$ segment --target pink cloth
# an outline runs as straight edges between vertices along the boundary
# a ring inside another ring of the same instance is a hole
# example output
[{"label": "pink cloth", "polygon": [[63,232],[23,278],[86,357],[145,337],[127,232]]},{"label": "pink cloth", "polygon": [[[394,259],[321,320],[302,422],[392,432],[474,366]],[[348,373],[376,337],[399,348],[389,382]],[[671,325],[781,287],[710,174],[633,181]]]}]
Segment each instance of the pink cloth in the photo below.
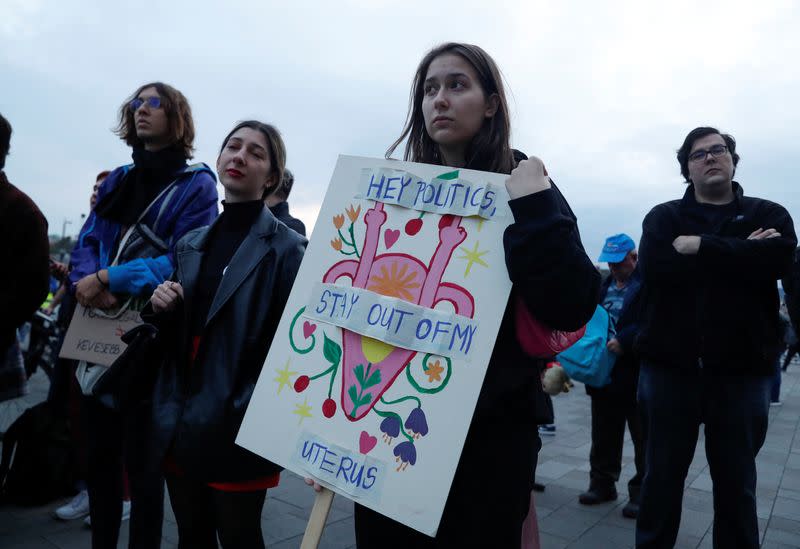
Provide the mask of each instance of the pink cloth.
[{"label": "pink cloth", "polygon": [[532,491],[531,494],[529,512],[523,523],[521,545],[521,549],[540,549],[540,543],[537,517],[534,499],[534,494]]}]

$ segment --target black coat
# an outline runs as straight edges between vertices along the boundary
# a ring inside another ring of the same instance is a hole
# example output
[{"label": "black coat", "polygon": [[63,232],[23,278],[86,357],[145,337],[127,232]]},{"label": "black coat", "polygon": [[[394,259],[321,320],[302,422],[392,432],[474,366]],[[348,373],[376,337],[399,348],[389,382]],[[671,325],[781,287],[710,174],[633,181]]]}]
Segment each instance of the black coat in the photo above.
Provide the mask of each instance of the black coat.
[{"label": "black coat", "polygon": [[[700,360],[704,368],[721,373],[771,375],[780,345],[777,334],[778,306],[777,280],[789,272],[797,240],[791,217],[782,206],[766,200],[743,196],[742,188],[734,181],[733,213],[714,225],[707,216],[708,209],[696,202],[693,185],[689,185],[683,198],[656,206],[645,218],[640,246],[639,264],[644,282],[642,319],[636,345],[644,361],[666,367],[695,368]],[[673,239],[681,235],[700,235],[702,241],[697,255],[680,255],[672,246]],[[761,240],[748,240],[748,235],[758,228],[773,228],[781,232],[781,237]]]},{"label": "black coat", "polygon": [[30,319],[42,304],[47,296],[49,287],[49,244],[47,230],[47,221],[32,200],[9,182],[4,172],[0,170],[0,232],[4,239],[4,264],[0,272],[0,353],[4,353],[15,340],[17,328]]},{"label": "black coat", "polygon": [[[521,525],[528,512],[540,440],[537,434],[537,423],[552,423],[552,408],[542,389],[540,374],[548,359],[531,358],[522,349],[515,330],[515,295],[521,296],[531,313],[543,323],[553,329],[576,330],[590,320],[595,309],[601,276],[584,251],[574,214],[558,188],[554,184],[551,189],[508,201],[514,220],[504,233],[505,264],[513,285],[470,426],[453,480],[436,540],[436,547],[466,546],[483,543],[482,539],[472,539],[465,545],[464,537],[473,532],[487,531],[486,523],[494,516],[502,516],[505,524]],[[500,534],[501,541],[493,540],[495,546],[519,546],[519,531],[505,530]],[[484,483],[487,473],[496,477]],[[525,157],[517,153],[516,160]],[[384,531],[376,531],[370,533],[378,535]]]},{"label": "black coat", "polygon": [[280,221],[301,235],[306,236],[306,229],[304,223],[300,220],[292,216],[289,212],[288,201],[283,201],[269,208],[272,214]]},{"label": "black coat", "polygon": [[188,366],[190,346],[188,329],[194,291],[204,255],[207,238],[213,226],[188,233],[177,245],[175,279],[182,284],[184,291],[183,308],[168,315],[142,315],[163,330],[161,340],[172,344],[157,379],[153,399],[152,462],[156,466],[169,450],[180,468],[196,479],[211,482],[234,482],[263,477],[279,471],[279,467],[238,446],[234,442],[300,265],[307,240],[277,221],[265,206],[232,258],[210,307],[197,356],[193,364]]},{"label": "black coat", "polygon": [[517,338],[514,317],[514,295],[520,295],[533,315],[545,325],[553,329],[572,331],[584,325],[593,315],[601,276],[586,254],[581,241],[576,218],[564,197],[553,182],[551,189],[508,201],[515,221],[505,230],[504,243],[506,266],[513,286],[486,374],[473,421],[492,421],[513,416],[525,421],[540,423],[552,422],[552,418],[543,417],[545,396],[541,386],[540,374],[548,360],[531,358],[523,350]]}]

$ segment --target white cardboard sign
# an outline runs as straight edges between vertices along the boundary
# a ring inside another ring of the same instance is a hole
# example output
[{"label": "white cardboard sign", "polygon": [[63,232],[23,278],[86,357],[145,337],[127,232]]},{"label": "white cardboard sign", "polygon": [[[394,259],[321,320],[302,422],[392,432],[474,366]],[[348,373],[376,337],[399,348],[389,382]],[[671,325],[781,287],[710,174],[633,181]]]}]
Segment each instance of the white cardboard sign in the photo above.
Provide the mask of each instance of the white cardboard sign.
[{"label": "white cardboard sign", "polygon": [[139,310],[126,308],[123,312],[112,315],[90,308],[86,308],[78,304],[71,320],[60,351],[59,357],[68,359],[81,360],[94,364],[109,366],[123,353],[127,346],[120,338],[123,334],[142,323]]},{"label": "white cardboard sign", "polygon": [[332,490],[426,534],[435,536],[511,289],[506,269],[501,235],[512,220],[503,175],[390,160],[340,156],[311,240],[239,433],[236,443],[298,474],[313,477]]}]

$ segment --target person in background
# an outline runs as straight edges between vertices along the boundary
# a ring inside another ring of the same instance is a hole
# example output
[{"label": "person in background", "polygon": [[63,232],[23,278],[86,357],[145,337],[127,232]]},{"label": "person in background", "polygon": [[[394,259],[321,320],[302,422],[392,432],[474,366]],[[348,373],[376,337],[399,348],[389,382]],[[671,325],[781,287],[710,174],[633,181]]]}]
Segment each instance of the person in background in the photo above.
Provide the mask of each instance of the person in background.
[{"label": "person in background", "polygon": [[223,140],[216,167],[225,192],[224,211],[212,226],[191,232],[177,244],[176,276],[157,287],[142,318],[159,328],[159,342],[165,348],[153,398],[151,460],[164,464],[170,499],[178,527],[179,549],[217,547],[217,538],[225,548],[263,548],[262,511],[268,489],[278,484],[280,467],[242,448],[234,442],[295,279],[307,243],[306,239],[277,220],[263,201],[282,180],[286,155],[284,143],[276,127],[251,119],[237,124]]},{"label": "person in background", "polygon": [[288,198],[294,184],[294,176],[290,170],[286,169],[280,184],[276,188],[265,200],[265,202],[274,216],[289,227],[303,236],[307,235],[304,223],[300,220],[290,215],[289,211]]},{"label": "person in background", "polygon": [[627,234],[617,234],[607,238],[598,261],[608,263],[610,274],[601,287],[598,301],[608,312],[616,328],[616,336],[607,342],[607,349],[617,356],[611,376],[611,383],[603,387],[586,386],[586,392],[591,397],[592,443],[590,454],[590,485],[587,491],[579,495],[579,502],[584,505],[592,505],[618,499],[615,483],[619,480],[622,467],[622,457],[626,422],[633,442],[636,474],[628,483],[629,500],[622,510],[623,516],[635,519],[638,513],[640,490],[644,472],[644,434],[636,400],[639,369],[639,359],[633,348],[639,320],[639,296],[641,281],[637,266],[638,258],[634,242]]},{"label": "person in background", "polygon": [[[203,164],[186,165],[192,156],[195,131],[190,105],[180,90],[158,81],[141,85],[120,107],[117,135],[132,148],[133,164],[119,167],[110,173],[98,193],[96,206],[85,222],[80,239],[71,256],[72,269],[70,276],[78,303],[85,307],[105,309],[121,306],[130,298],[145,298],[174,271],[175,246],[181,237],[195,228],[207,225],[217,216],[216,178],[210,168]],[[123,507],[123,470],[127,471],[131,496],[131,508],[129,548],[160,547],[163,516],[164,483],[162,471],[145,468],[144,454],[150,439],[147,432],[149,404],[141,401],[123,413],[108,406],[93,396],[87,395],[82,402],[87,417],[88,459],[88,485],[93,548],[97,549],[117,546]]]},{"label": "person in background", "polygon": [[636,528],[636,545],[638,549],[674,547],[679,529],[684,486],[689,467],[694,457],[700,423],[704,424],[706,454],[713,482],[714,519],[713,548],[759,548],[759,537],[756,507],[756,457],[765,440],[768,426],[770,386],[778,350],[778,280],[789,273],[797,240],[791,217],[782,205],[745,195],[742,186],[733,179],[739,159],[734,138],[711,127],[698,127],[688,133],[677,154],[680,170],[688,185],[682,198],[655,206],[644,219],[639,264],[643,281],[640,329],[635,344],[641,357],[638,397],[646,435],[645,473]]},{"label": "person in background", "polygon": [[785,373],[794,356],[800,353],[800,310],[800,246],[795,251],[791,269],[781,282],[785,293],[784,297],[785,311],[789,318],[791,323],[791,329],[790,336],[786,342],[788,346],[782,369]]},{"label": "person in background", "polygon": [[[91,526],[89,495],[86,480],[87,475],[85,426],[87,419],[81,406],[80,389],[74,376],[77,361],[59,358],[55,366],[48,398],[58,409],[69,415],[71,422],[72,441],[75,447],[75,456],[78,467],[79,477],[76,483],[77,494],[67,503],[55,509],[54,515],[57,519],[67,521],[83,518],[86,525]],[[57,321],[61,330],[62,341],[73,315],[76,304],[74,295],[68,291],[68,277],[72,266],[54,262],[50,267],[55,275],[64,280],[51,305],[59,306]],[[123,474],[123,499],[121,521],[130,519],[131,505],[127,474]],[[106,169],[97,174],[90,198],[90,213],[96,207],[98,191],[107,177],[111,172]],[[78,236],[77,246],[81,245],[83,231]]]},{"label": "person in background", "polygon": [[49,288],[49,255],[48,224],[38,207],[27,195],[10,183],[5,171],[5,163],[10,150],[12,126],[0,113],[0,232],[3,236],[5,261],[0,272],[0,402],[27,394],[27,378],[17,336],[17,329],[30,319],[47,297]]}]

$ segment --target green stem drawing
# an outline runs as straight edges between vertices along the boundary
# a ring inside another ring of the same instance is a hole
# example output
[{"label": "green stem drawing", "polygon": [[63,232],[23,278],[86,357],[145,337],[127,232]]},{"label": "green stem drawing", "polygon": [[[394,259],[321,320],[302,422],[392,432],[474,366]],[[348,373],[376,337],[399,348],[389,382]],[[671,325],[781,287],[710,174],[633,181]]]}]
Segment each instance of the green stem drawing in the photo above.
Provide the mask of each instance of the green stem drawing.
[{"label": "green stem drawing", "polygon": [[337,367],[337,365],[333,365],[326,370],[316,375],[309,377],[309,381],[312,381],[321,377],[322,377],[331,372],[334,372],[332,376],[330,377],[335,377],[335,371]]},{"label": "green stem drawing", "polygon": [[420,399],[414,396],[408,396],[402,397],[396,400],[392,401],[388,401],[381,397],[380,402],[387,405],[392,405],[400,403],[409,400],[413,400],[416,404],[418,408],[421,408],[422,406]]},{"label": "green stem drawing", "polygon": [[328,394],[328,398],[331,398],[333,383],[334,385],[334,380],[336,379],[336,375],[338,370],[338,364],[332,366],[329,370],[333,370],[333,372],[330,377],[329,389]]},{"label": "green stem drawing", "polygon": [[[401,417],[397,413],[391,412],[385,412],[373,407],[372,411],[373,411],[381,417],[391,417],[396,418],[400,425],[402,426],[403,422]],[[406,438],[414,445],[414,438],[405,431],[405,428],[401,427],[400,431],[403,435]]]},{"label": "green stem drawing", "polygon": [[315,345],[316,341],[315,335],[311,333],[311,342],[310,346],[305,349],[299,349],[295,344],[293,335],[296,323],[305,310],[306,308],[304,305],[297,313],[292,320],[289,331],[289,339],[290,345],[295,352],[299,354],[306,354],[312,351]]},{"label": "green stem drawing", "polygon": [[337,229],[338,234],[343,243],[350,247],[355,247],[355,243],[351,241],[346,238],[341,231],[341,229]]},{"label": "green stem drawing", "polygon": [[357,246],[355,242],[354,231],[354,225],[355,224],[351,223],[349,228],[349,232],[351,239],[352,245],[354,249],[356,256],[360,258],[360,255]]},{"label": "green stem drawing", "polygon": [[346,238],[344,234],[342,233],[340,227],[337,230],[340,240],[344,243],[342,244],[346,246],[354,250],[350,252],[346,252],[342,250],[339,250],[340,253],[347,256],[351,256],[354,255],[360,258],[360,255],[355,241],[353,228],[355,224],[351,223],[348,232],[350,236],[350,239]]},{"label": "green stem drawing", "polygon": [[326,359],[331,365],[328,371],[332,370],[331,377],[329,384],[328,398],[331,398],[332,388],[334,380],[338,371],[338,367],[341,361],[342,351],[341,347],[334,341],[328,337],[326,333],[323,332],[324,337],[323,354]]}]

